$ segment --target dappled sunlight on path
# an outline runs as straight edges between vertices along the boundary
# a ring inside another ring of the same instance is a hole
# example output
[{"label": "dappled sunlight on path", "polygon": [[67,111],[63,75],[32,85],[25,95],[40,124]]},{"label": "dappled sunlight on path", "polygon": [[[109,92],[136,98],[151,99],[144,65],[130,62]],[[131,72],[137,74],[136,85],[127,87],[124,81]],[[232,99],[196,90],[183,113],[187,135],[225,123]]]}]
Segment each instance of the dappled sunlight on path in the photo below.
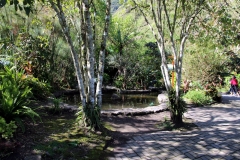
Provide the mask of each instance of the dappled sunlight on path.
[{"label": "dappled sunlight on path", "polygon": [[143,134],[139,136],[132,137],[130,141],[125,145],[114,148],[114,156],[108,158],[111,159],[172,159],[240,159],[240,138],[239,140],[240,132],[240,97],[227,95],[222,95],[222,103],[216,104],[209,106],[188,108],[188,112],[184,114],[185,117],[193,119],[195,124],[199,126],[200,130],[196,130],[184,132],[176,131],[161,131],[154,133]]}]

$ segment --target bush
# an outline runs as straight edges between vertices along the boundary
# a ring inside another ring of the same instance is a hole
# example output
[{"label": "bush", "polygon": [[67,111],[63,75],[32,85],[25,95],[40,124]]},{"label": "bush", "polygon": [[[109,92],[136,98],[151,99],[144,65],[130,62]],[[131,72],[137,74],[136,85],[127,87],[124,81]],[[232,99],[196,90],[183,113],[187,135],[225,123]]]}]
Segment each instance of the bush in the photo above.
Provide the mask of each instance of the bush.
[{"label": "bush", "polygon": [[36,117],[40,118],[38,114],[28,107],[27,106],[32,95],[31,90],[31,88],[30,88],[24,84],[22,80],[23,72],[19,72],[14,69],[16,68],[12,68],[10,69],[6,67],[4,71],[0,73],[0,117],[2,117],[6,123],[7,124],[12,124],[13,122],[17,122],[22,128],[24,130],[22,119],[25,117],[30,117],[34,121]]},{"label": "bush", "polygon": [[23,81],[25,84],[25,85],[30,87],[31,89],[32,95],[33,93],[33,98],[39,100],[44,100],[51,95],[51,88],[49,84],[44,82],[39,81],[39,79],[32,76],[30,76],[25,78],[24,77]]},{"label": "bush", "polygon": [[211,97],[206,95],[204,91],[202,90],[190,90],[190,91],[186,93],[183,97],[185,99],[191,100],[190,101],[198,106],[200,106],[212,103],[213,101]]},{"label": "bush", "polygon": [[60,114],[61,112],[60,103],[63,101],[61,99],[55,98],[53,100],[53,106],[48,110],[53,114]]},{"label": "bush", "polygon": [[121,88],[126,89],[124,88],[123,88],[124,82],[124,78],[122,76],[118,76],[114,81],[114,85],[118,88]]},{"label": "bush", "polygon": [[208,85],[206,88],[206,89],[205,93],[207,97],[208,96],[212,98],[212,100],[216,101],[220,101],[221,100],[221,96],[219,96],[218,91],[216,87],[217,86],[215,86],[211,84],[212,85]]},{"label": "bush", "polygon": [[0,129],[0,133],[2,136],[2,138],[7,139],[11,138],[13,137],[13,133],[17,131],[16,130],[17,127],[14,121],[10,121],[9,123],[6,123],[5,119],[0,116],[0,127],[1,125]]}]

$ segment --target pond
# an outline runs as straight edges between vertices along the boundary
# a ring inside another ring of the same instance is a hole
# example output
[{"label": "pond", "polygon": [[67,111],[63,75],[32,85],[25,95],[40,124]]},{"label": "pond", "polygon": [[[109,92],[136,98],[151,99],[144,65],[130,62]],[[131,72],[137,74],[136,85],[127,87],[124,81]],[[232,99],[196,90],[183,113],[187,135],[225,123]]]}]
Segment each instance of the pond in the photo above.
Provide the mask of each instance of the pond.
[{"label": "pond", "polygon": [[[131,108],[144,108],[150,106],[158,105],[159,104],[157,99],[158,93],[156,92],[147,93],[135,94],[118,94],[115,92],[111,92],[113,93],[105,93],[102,95],[103,101],[102,106],[102,110],[120,109]],[[74,105],[79,105],[81,102],[79,95],[80,94],[76,94],[74,95],[70,95],[62,97],[64,103],[66,103]]]}]

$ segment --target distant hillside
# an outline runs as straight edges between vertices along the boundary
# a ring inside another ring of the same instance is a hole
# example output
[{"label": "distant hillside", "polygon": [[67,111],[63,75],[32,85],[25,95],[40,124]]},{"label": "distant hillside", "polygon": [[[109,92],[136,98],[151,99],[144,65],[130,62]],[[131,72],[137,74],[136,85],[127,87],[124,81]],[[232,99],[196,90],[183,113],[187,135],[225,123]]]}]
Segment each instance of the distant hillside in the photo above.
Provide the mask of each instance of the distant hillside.
[{"label": "distant hillside", "polygon": [[121,5],[119,4],[119,0],[112,0],[111,10],[113,14],[119,7]]},{"label": "distant hillside", "polygon": [[[129,17],[130,16],[134,18],[133,24],[134,22],[138,27],[138,29],[136,31],[138,34],[139,39],[143,40],[143,39],[147,42],[154,42],[156,41],[153,35],[151,29],[150,31],[149,27],[146,22],[144,18],[141,14],[139,14],[133,10],[132,9],[131,7],[122,5],[119,5],[118,9],[113,13],[113,16],[117,16],[123,18],[121,19],[125,19],[125,17]],[[153,21],[150,16],[149,19],[148,19],[151,25],[155,28],[154,21]]]}]

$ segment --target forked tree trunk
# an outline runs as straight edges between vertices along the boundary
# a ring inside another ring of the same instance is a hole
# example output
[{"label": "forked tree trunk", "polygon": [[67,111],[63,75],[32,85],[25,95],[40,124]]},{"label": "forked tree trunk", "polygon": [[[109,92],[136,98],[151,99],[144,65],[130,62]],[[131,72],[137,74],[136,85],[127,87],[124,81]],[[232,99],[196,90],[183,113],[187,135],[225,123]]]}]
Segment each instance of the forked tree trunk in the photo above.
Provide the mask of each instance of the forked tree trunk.
[{"label": "forked tree trunk", "polygon": [[[205,0],[193,1],[184,1],[178,0],[180,1],[160,0],[150,0],[150,3],[152,15],[156,28],[157,33],[156,35],[153,28],[149,22],[147,17],[142,8],[138,4],[136,0],[132,0],[144,17],[152,32],[158,44],[158,46],[161,56],[162,60],[161,69],[166,88],[169,94],[174,94],[175,97],[169,96],[170,105],[171,119],[176,125],[182,123],[182,115],[184,110],[182,110],[182,103],[180,106],[179,104],[181,100],[180,97],[180,89],[181,81],[182,67],[184,48],[185,43],[188,36],[190,27],[197,14],[200,14],[201,8],[204,4]],[[170,80],[169,72],[167,66],[167,59],[165,43],[167,41],[171,43],[172,51],[172,55],[174,58],[174,70],[176,74],[176,80],[175,91],[173,92]],[[166,33],[170,34],[170,39],[168,39],[163,35]],[[180,27],[180,30],[176,30],[177,23]],[[189,6],[193,6],[188,11]],[[174,38],[179,36],[179,39]],[[163,25],[166,24],[167,26]]]},{"label": "forked tree trunk", "polygon": [[85,125],[89,125],[89,124],[93,127],[99,127],[100,121],[99,111],[102,105],[102,88],[104,65],[105,57],[106,43],[108,32],[109,25],[110,21],[110,10],[111,0],[107,0],[106,5],[106,11],[105,26],[103,32],[102,40],[101,45],[101,50],[99,54],[99,58],[98,73],[98,78],[97,87],[95,93],[95,79],[94,75],[95,63],[95,48],[94,35],[93,28],[91,20],[90,5],[91,5],[89,0],[80,0],[76,3],[79,10],[80,21],[82,22],[80,32],[81,38],[79,38],[80,42],[81,48],[80,54],[78,55],[74,47],[72,39],[70,35],[69,25],[66,21],[66,18],[62,9],[61,0],[57,0],[56,4],[53,0],[49,0],[51,6],[56,12],[65,37],[70,47],[73,61],[77,77],[78,85],[80,90],[80,94],[84,115],[84,119]]}]

